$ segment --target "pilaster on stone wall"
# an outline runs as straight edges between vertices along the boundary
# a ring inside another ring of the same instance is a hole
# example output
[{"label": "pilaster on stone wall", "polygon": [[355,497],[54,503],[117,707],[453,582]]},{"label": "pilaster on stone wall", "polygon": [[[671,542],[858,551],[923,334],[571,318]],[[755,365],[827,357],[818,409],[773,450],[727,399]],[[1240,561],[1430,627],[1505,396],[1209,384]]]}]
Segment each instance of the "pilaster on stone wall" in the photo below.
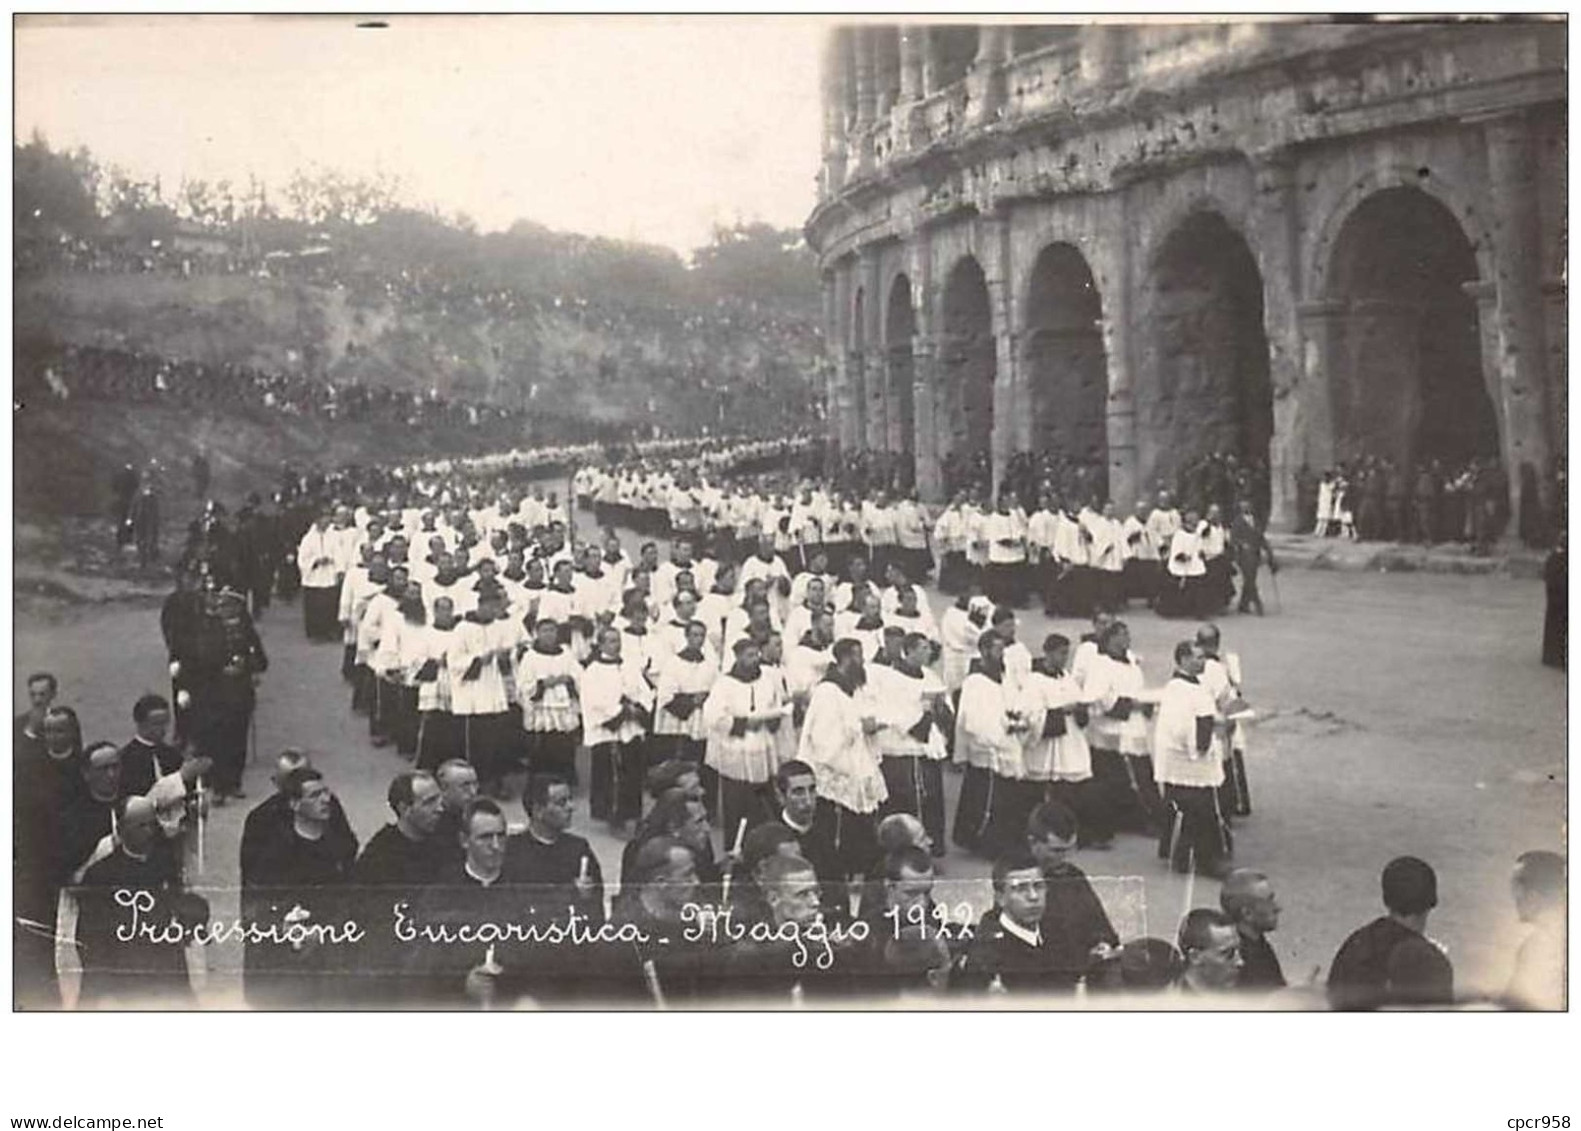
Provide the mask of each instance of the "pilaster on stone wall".
[{"label": "pilaster on stone wall", "polygon": [[824,56],[823,94],[824,102],[823,127],[823,194],[826,199],[837,195],[844,185],[846,166],[846,110],[848,77],[842,32],[837,31],[830,36]]},{"label": "pilaster on stone wall", "polygon": [[915,333],[912,340],[915,414],[913,439],[917,488],[922,501],[933,503],[942,501],[943,489],[939,435],[940,397],[938,392],[935,299],[932,277],[931,240],[926,228],[917,231],[906,249],[907,273],[911,283]]},{"label": "pilaster on stone wall", "polygon": [[1529,464],[1535,473],[1545,514],[1551,511],[1547,473],[1551,450],[1547,401],[1547,352],[1544,330],[1536,156],[1526,113],[1513,113],[1484,122],[1494,223],[1494,281],[1497,298],[1494,317],[1498,338],[1497,356],[1505,465],[1510,487],[1511,515],[1519,516],[1521,468]]},{"label": "pilaster on stone wall", "polygon": [[1297,473],[1304,463],[1318,476],[1335,462],[1333,390],[1332,381],[1337,381],[1344,361],[1343,354],[1345,322],[1349,315],[1348,304],[1333,300],[1319,300],[1299,304],[1296,313],[1300,336],[1301,377],[1296,389],[1292,413],[1298,423],[1285,458],[1293,464]]},{"label": "pilaster on stone wall", "polygon": [[1097,260],[1090,265],[1096,275],[1107,280],[1101,295],[1101,327],[1108,377],[1105,423],[1109,496],[1123,512],[1131,507],[1148,486],[1142,482],[1137,443],[1133,338],[1138,329],[1132,325],[1137,273],[1129,245],[1129,203],[1123,195],[1115,200],[1111,223],[1105,224],[1114,234],[1097,245]]},{"label": "pilaster on stone wall", "polygon": [[1298,322],[1300,204],[1296,190],[1294,160],[1288,152],[1262,155],[1255,163],[1256,203],[1251,217],[1256,230],[1252,245],[1260,251],[1264,293],[1264,327],[1269,349],[1269,372],[1273,410],[1273,429],[1268,456],[1271,495],[1268,527],[1274,530],[1293,530],[1297,522],[1296,476],[1301,464],[1299,453],[1302,428],[1299,389],[1302,380],[1301,337]]},{"label": "pilaster on stone wall", "polygon": [[860,26],[852,31],[855,95],[855,120],[850,141],[854,151],[854,165],[858,174],[870,172],[873,164],[870,132],[875,119],[877,93],[872,36],[875,29]]},{"label": "pilaster on stone wall", "polygon": [[989,298],[990,323],[995,345],[995,370],[993,394],[993,423],[990,442],[992,492],[997,496],[1010,458],[1015,450],[1017,405],[1020,399],[1014,313],[1014,279],[1011,230],[1006,213],[998,212],[977,219],[980,252],[979,257]]},{"label": "pilaster on stone wall", "polygon": [[969,105],[969,121],[975,125],[986,125],[998,120],[1007,97],[1004,65],[1010,60],[1010,28],[1006,25],[986,25],[979,30],[978,51],[967,77]]}]

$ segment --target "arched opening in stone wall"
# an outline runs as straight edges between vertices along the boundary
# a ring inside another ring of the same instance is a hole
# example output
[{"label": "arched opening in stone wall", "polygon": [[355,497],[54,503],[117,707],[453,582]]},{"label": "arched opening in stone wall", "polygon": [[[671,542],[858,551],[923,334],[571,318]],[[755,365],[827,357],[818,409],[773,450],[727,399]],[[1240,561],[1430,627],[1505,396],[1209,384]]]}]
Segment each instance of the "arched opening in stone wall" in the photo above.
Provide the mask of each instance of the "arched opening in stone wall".
[{"label": "arched opening in stone wall", "polygon": [[936,68],[933,85],[935,90],[963,79],[969,71],[978,50],[978,28],[971,26],[937,26],[930,29],[930,42]]},{"label": "arched opening in stone wall", "polygon": [[911,477],[910,466],[914,458],[916,442],[914,387],[914,364],[912,343],[915,332],[915,321],[909,279],[901,274],[892,284],[887,305],[885,323],[885,339],[890,433],[888,446],[891,450],[902,454],[907,477]]},{"label": "arched opening in stone wall", "polygon": [[993,425],[993,411],[996,358],[988,289],[982,267],[969,255],[958,262],[948,275],[944,294],[939,359],[945,406],[946,450],[953,465],[964,466],[964,462],[989,454]]},{"label": "arched opening in stone wall", "polygon": [[1330,381],[1337,457],[1384,456],[1405,467],[1438,459],[1448,469],[1479,457],[1501,458],[1498,418],[1484,375],[1477,305],[1464,286],[1479,277],[1475,253],[1457,219],[1441,201],[1414,187],[1383,189],[1367,197],[1345,220],[1332,250],[1326,296],[1343,304],[1335,323],[1338,333]]},{"label": "arched opening in stone wall", "polygon": [[1219,453],[1247,469],[1254,488],[1254,503],[1266,517],[1269,500],[1267,469],[1273,424],[1268,342],[1264,331],[1262,279],[1256,261],[1242,237],[1218,213],[1194,212],[1167,237],[1151,268],[1146,307],[1152,330],[1144,373],[1151,375],[1151,386],[1137,402],[1139,440],[1144,437],[1152,457],[1144,463],[1144,489],[1158,480],[1173,486],[1183,477],[1200,485],[1193,493],[1226,499],[1227,477],[1195,473],[1204,458]]},{"label": "arched opening in stone wall", "polygon": [[866,368],[866,342],[865,291],[858,287],[852,303],[849,343],[847,358],[847,380],[850,396],[854,434],[853,448],[860,450],[867,446],[867,427],[869,395]]},{"label": "arched opening in stone wall", "polygon": [[1100,296],[1088,264],[1080,251],[1070,244],[1056,243],[1042,249],[1034,265],[1028,294],[1024,359],[1031,417],[1031,445],[1033,452],[1049,452],[1093,465],[1099,490],[1107,491],[1107,365],[1101,326],[1102,311]]}]

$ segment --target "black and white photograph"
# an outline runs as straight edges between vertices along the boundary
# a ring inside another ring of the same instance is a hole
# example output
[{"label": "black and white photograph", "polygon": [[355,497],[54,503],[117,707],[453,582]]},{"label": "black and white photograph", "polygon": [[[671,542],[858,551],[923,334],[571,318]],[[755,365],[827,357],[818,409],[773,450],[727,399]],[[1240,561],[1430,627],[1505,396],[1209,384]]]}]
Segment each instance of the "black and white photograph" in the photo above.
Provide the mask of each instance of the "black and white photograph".
[{"label": "black and white photograph", "polygon": [[[12,1035],[50,1014],[80,1049],[119,1013],[242,1014],[351,1014],[364,1034],[424,1012],[511,1044],[543,1027],[473,1014],[898,1013],[930,1047],[963,1014],[1051,1013],[1062,1042],[1088,1023],[1147,1058],[1175,1055],[1142,1014],[1234,1014],[1215,1040],[1251,1045],[1270,1014],[1345,1013],[1348,1035],[1429,1013],[1439,1035],[1484,1014],[1567,1011],[1568,24],[1566,15],[31,14],[13,15],[12,298]],[[1487,1126],[1559,1128],[1581,1111],[1523,1105],[1522,1091]]]}]

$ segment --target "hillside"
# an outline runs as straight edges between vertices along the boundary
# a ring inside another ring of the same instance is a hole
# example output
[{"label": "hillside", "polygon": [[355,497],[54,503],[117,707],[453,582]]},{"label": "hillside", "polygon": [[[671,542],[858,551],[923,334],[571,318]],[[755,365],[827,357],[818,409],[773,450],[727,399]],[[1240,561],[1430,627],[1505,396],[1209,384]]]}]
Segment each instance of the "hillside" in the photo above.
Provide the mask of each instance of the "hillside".
[{"label": "hillside", "polygon": [[520,427],[407,428],[278,412],[243,403],[169,405],[116,399],[80,386],[66,402],[36,394],[42,355],[65,346],[90,347],[213,366],[239,366],[317,386],[354,383],[385,389],[599,422],[629,434],[694,433],[704,426],[772,430],[811,413],[818,346],[817,332],[800,319],[780,319],[743,306],[696,310],[603,307],[557,297],[529,300],[510,292],[403,295],[375,285],[233,274],[122,273],[56,270],[18,275],[14,292],[16,389],[35,391],[13,415],[17,439],[15,503],[23,512],[100,512],[112,469],[156,456],[167,466],[184,466],[200,445],[208,450],[222,498],[272,482],[282,460],[329,465],[486,450],[523,441]]}]

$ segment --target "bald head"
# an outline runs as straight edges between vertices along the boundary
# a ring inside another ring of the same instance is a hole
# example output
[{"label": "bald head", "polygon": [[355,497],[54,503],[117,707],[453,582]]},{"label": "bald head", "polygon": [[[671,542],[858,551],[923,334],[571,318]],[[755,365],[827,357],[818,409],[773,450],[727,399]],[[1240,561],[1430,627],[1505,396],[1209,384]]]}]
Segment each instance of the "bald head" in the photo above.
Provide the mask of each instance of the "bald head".
[{"label": "bald head", "polygon": [[144,796],[133,796],[126,800],[117,828],[117,837],[125,850],[136,855],[146,855],[153,845],[158,834],[158,814],[153,801]]},{"label": "bald head", "polygon": [[1220,906],[1225,915],[1234,922],[1243,934],[1258,935],[1275,930],[1279,922],[1280,907],[1271,882],[1265,873],[1251,869],[1241,868],[1233,871],[1226,876],[1220,891]]}]

